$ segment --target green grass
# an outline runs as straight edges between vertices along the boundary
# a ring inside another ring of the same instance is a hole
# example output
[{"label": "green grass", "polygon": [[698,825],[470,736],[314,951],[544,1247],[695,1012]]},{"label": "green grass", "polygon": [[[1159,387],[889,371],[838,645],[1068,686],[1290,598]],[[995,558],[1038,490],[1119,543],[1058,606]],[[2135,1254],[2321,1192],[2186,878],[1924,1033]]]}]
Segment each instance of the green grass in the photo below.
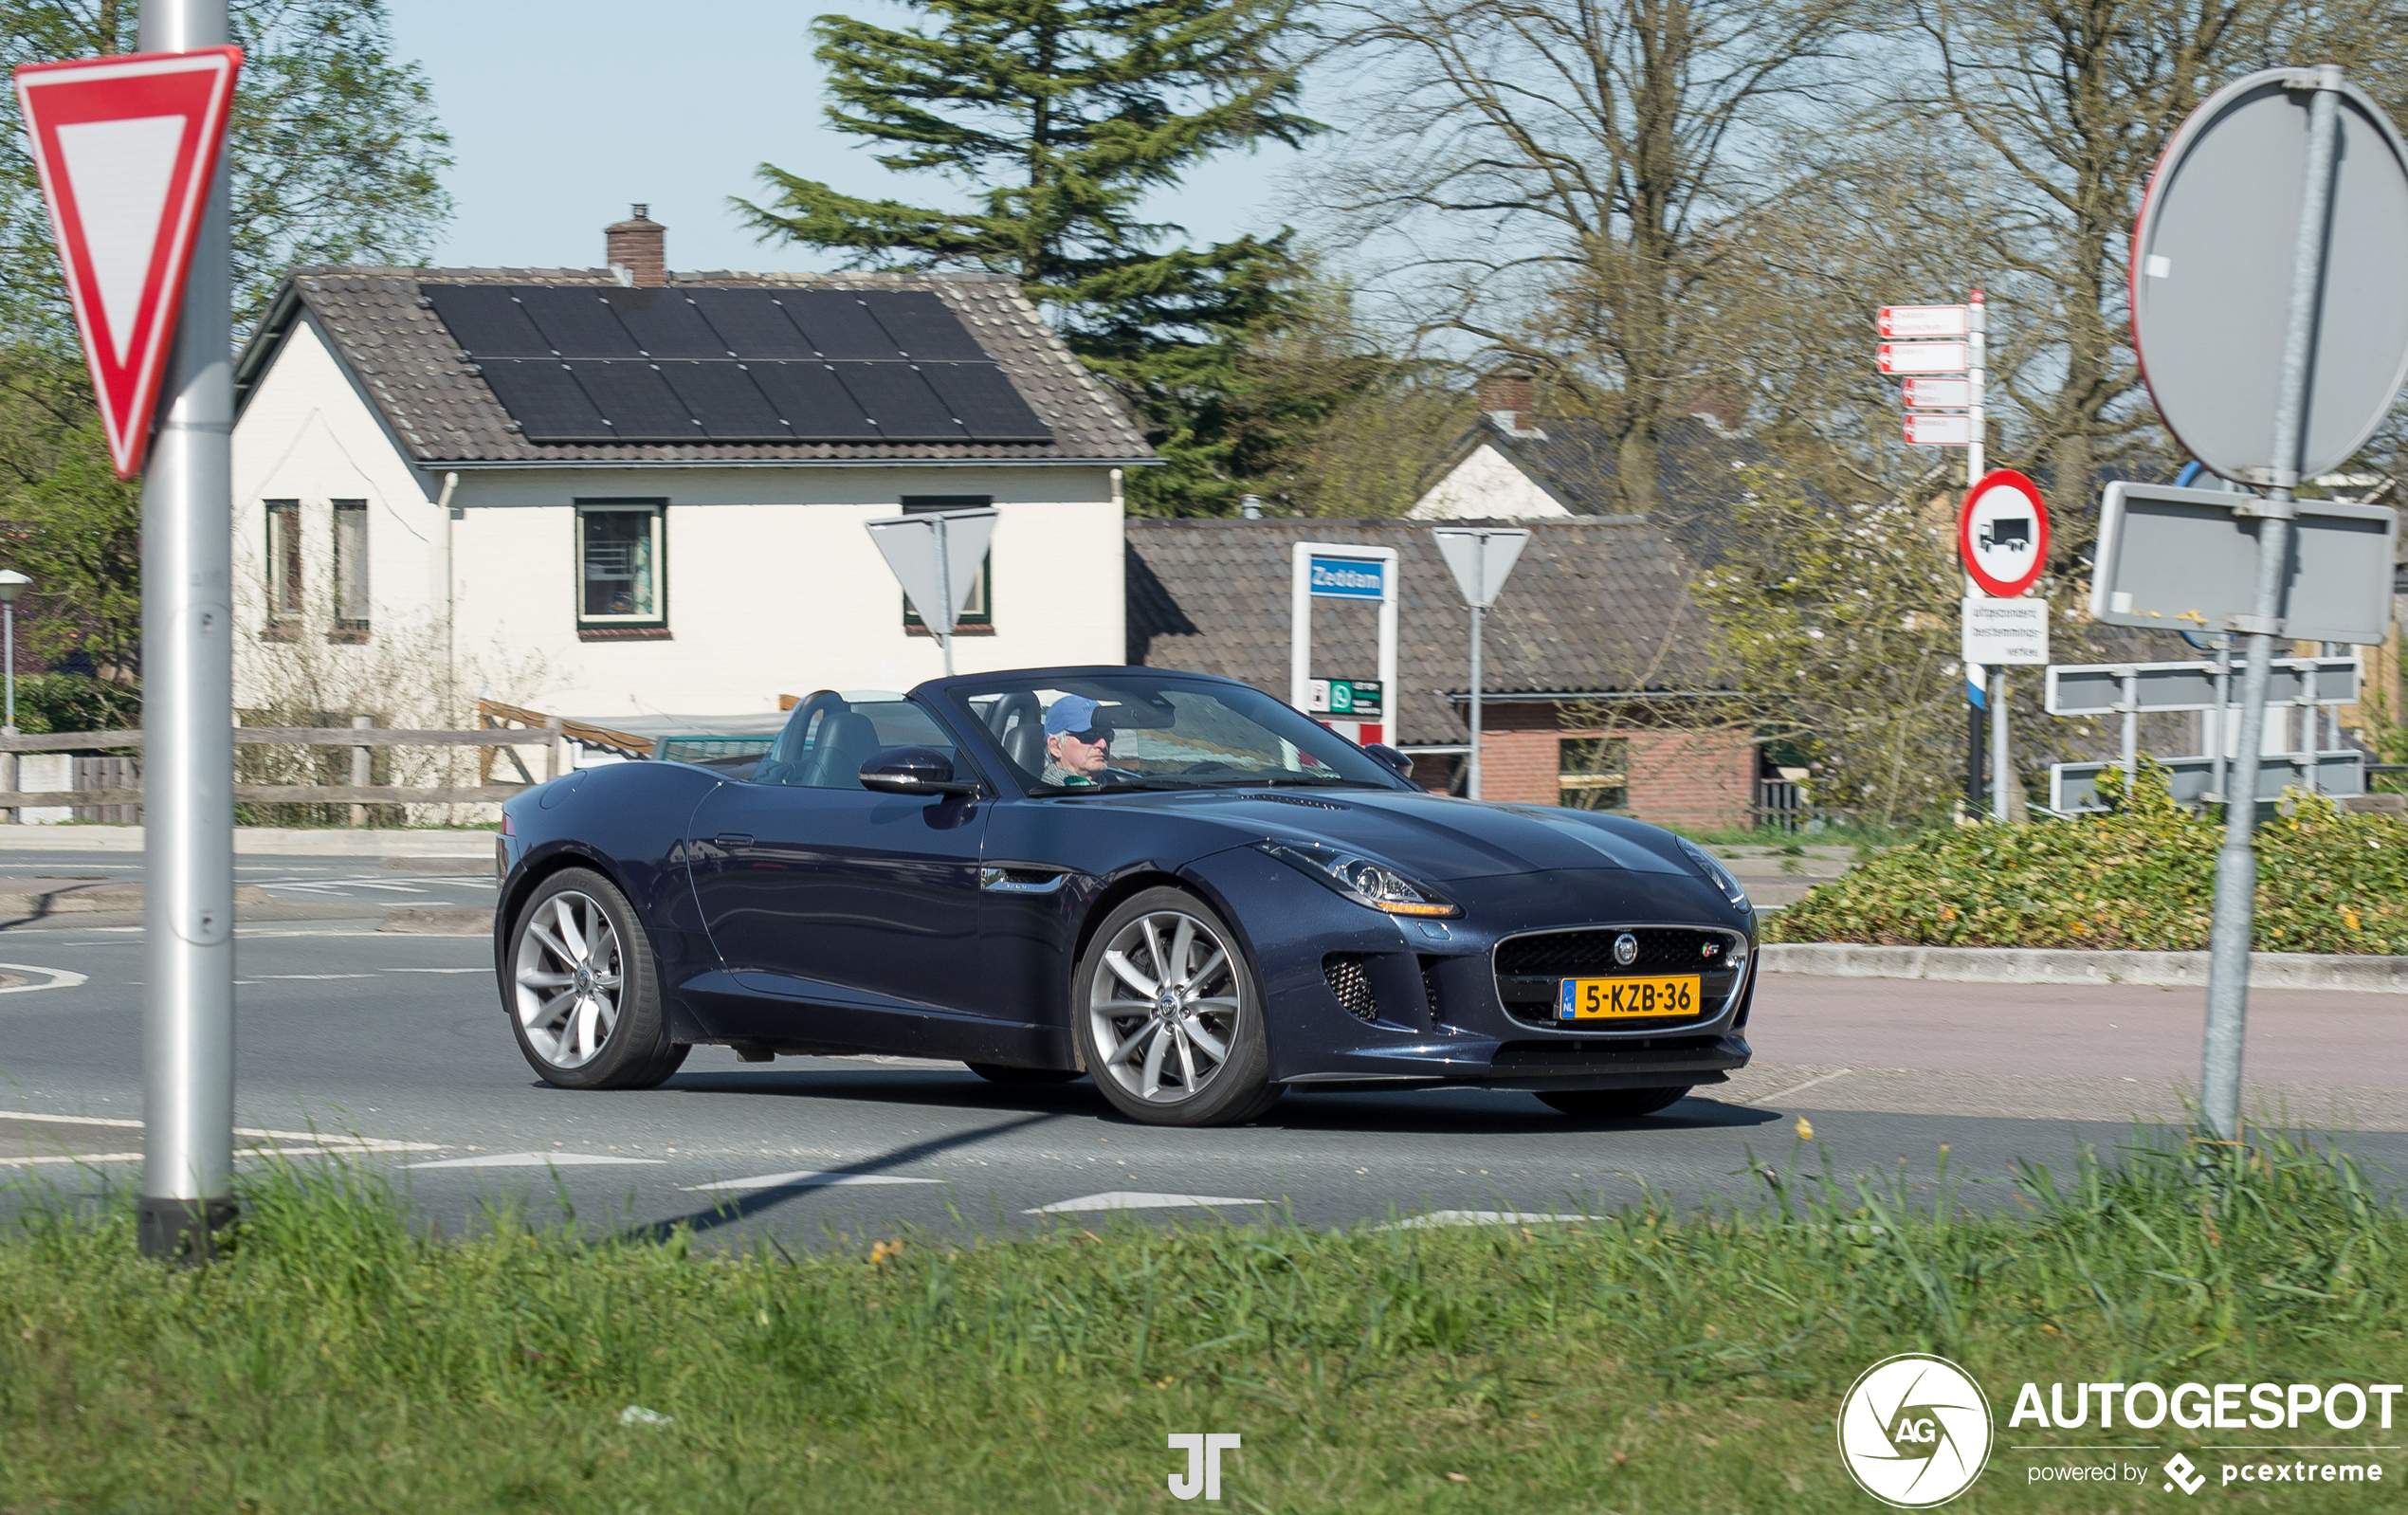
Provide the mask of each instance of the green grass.
[{"label": "green grass", "polygon": [[[2408,1218],[2348,1159],[2282,1137],[2250,1146],[2160,1145],[2059,1177],[2029,1171],[2013,1193],[1967,1209],[1962,1193],[1760,1169],[1757,1203],[1739,1210],[1648,1203],[1591,1223],[1328,1233],[1287,1226],[1056,1229],[1022,1241],[725,1254],[670,1241],[601,1244],[498,1218],[485,1235],[445,1240],[404,1226],[395,1196],[372,1176],[272,1174],[252,1187],[230,1254],[206,1269],[170,1272],[137,1260],[126,1216],[37,1213],[0,1241],[0,1509],[14,1511],[1100,1511],[1170,1508],[1168,1433],[1236,1431],[1220,1507],[1259,1511],[1858,1511],[1870,1508],[1831,1450],[1837,1396],[1873,1360],[1903,1350],[1938,1350],[1968,1367],[2004,1417],[2022,1380],[2402,1380]],[[2063,1508],[2064,1491],[2026,1488],[2028,1457],[2000,1453],[1965,1508]],[[2282,1490],[2283,1510],[2374,1507],[2363,1490]],[[2199,1449],[2195,1433],[2133,1433],[2135,1462]],[[620,1423],[630,1404],[674,1417],[666,1426]],[[2081,1507],[2111,1510],[2124,1493],[2098,1489]]]}]

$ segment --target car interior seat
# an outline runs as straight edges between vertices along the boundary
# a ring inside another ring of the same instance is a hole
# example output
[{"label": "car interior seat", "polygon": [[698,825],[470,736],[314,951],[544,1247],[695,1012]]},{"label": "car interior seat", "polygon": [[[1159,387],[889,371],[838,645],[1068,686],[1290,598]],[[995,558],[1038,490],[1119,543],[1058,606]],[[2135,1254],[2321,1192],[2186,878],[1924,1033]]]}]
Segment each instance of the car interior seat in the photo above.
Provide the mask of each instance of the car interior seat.
[{"label": "car interior seat", "polygon": [[1041,775],[1047,761],[1042,724],[1040,721],[1025,721],[1010,727],[1003,738],[1003,747],[1008,758],[1032,780]]},{"label": "car interior seat", "polygon": [[813,745],[812,758],[803,782],[809,788],[859,788],[858,772],[884,745],[871,721],[859,713],[848,711],[830,713],[821,722]]}]

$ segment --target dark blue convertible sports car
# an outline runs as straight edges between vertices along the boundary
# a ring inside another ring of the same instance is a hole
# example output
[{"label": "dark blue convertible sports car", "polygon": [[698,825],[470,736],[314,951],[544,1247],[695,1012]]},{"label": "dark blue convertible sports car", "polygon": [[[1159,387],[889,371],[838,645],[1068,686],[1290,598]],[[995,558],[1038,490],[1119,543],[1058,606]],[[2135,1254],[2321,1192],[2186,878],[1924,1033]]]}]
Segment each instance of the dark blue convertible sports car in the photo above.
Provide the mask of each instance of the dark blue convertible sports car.
[{"label": "dark blue convertible sports car", "polygon": [[494,949],[501,995],[523,1053],[543,1079],[567,1088],[645,1088],[670,1077],[694,1043],[725,1044],[752,1062],[785,1053],[888,1053],[959,1060],[997,1083],[1093,1080],[1114,1107],[1144,1123],[1197,1125],[1250,1120],[1291,1086],[1341,1088],[1458,1085],[1525,1090],[1574,1116],[1644,1116],[1744,1064],[1756,920],[1742,888],[1720,864],[1682,837],[1612,813],[1435,796],[1405,781],[1400,753],[1357,746],[1252,686],[1204,675],[1107,666],[935,679],[907,693],[820,691],[800,703],[767,755],[701,765],[655,760],[575,771],[505,805]]}]

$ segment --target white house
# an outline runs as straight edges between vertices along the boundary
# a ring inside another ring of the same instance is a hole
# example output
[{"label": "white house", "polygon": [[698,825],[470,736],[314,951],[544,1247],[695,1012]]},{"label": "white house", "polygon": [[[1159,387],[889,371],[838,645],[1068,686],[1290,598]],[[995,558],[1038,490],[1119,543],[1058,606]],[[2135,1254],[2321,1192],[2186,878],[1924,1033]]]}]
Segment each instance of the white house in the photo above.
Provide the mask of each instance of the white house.
[{"label": "white house", "polygon": [[240,409],[233,437],[240,704],[262,703],[280,643],[318,663],[447,683],[580,718],[774,712],[780,697],[825,687],[904,687],[940,671],[939,649],[907,611],[863,522],[909,511],[993,503],[1000,510],[984,584],[954,645],[958,670],[1123,659],[1122,469],[1153,461],[1141,435],[1006,279],[978,275],[687,274],[666,271],[663,229],[641,208],[607,232],[610,267],[587,270],[307,267],[292,273],[236,367]]}]

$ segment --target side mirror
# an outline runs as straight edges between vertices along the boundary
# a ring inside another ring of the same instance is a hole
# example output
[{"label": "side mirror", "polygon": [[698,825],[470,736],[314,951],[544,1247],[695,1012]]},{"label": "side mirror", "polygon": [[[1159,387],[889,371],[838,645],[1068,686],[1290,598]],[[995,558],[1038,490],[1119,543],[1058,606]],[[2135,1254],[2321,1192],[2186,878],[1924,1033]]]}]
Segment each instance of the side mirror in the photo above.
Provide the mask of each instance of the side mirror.
[{"label": "side mirror", "polygon": [[1413,758],[1392,746],[1382,743],[1366,744],[1363,750],[1401,776],[1410,777],[1414,764]]},{"label": "side mirror", "polygon": [[857,776],[864,789],[883,793],[926,796],[978,794],[980,786],[976,781],[957,779],[951,760],[943,754],[926,747],[905,746],[882,750],[861,768]]}]

